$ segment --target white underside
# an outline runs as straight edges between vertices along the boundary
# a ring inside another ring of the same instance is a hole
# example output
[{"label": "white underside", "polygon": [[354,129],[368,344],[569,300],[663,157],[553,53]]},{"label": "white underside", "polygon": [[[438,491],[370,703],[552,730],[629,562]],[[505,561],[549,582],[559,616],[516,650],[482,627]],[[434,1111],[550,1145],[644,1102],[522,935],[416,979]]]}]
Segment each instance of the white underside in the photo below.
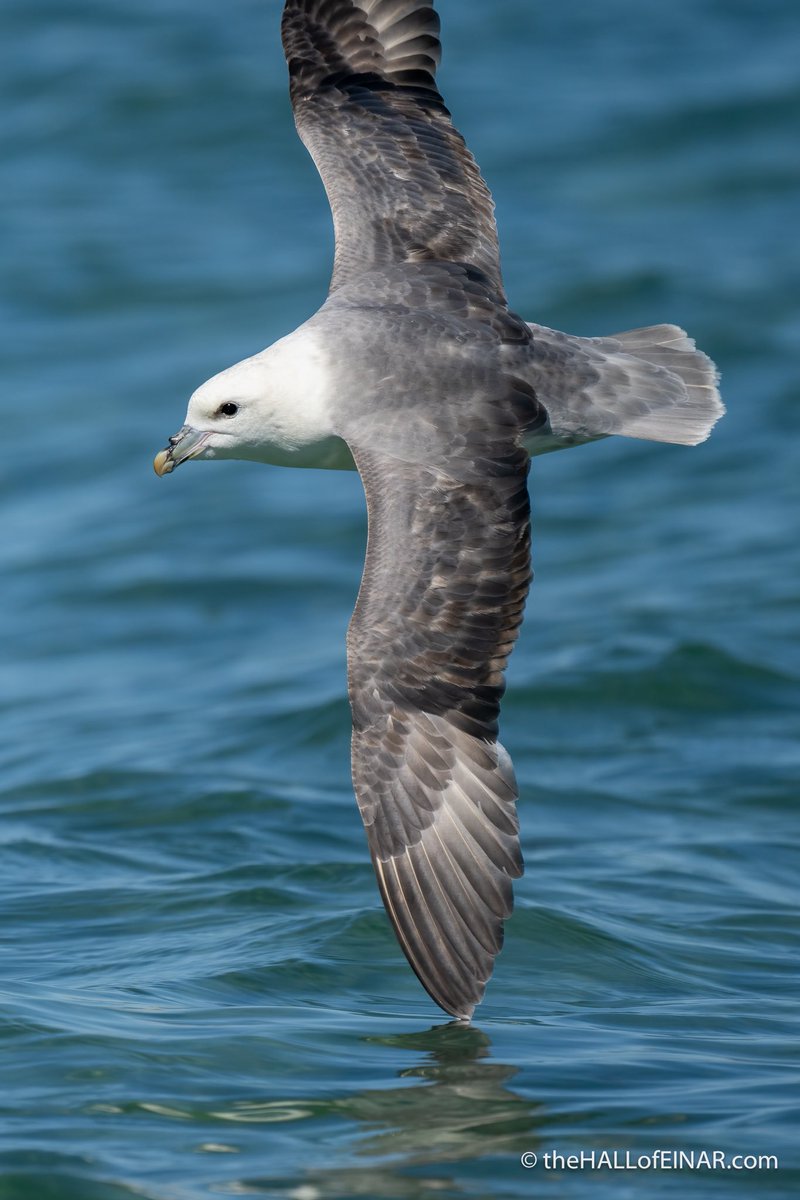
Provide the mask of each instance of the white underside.
[{"label": "white underside", "polygon": [[238,457],[277,466],[317,469],[346,470],[357,470],[351,452],[344,439],[334,436],[330,436],[319,441],[308,443],[294,449],[281,448],[277,446],[253,447],[252,455],[242,451]]}]

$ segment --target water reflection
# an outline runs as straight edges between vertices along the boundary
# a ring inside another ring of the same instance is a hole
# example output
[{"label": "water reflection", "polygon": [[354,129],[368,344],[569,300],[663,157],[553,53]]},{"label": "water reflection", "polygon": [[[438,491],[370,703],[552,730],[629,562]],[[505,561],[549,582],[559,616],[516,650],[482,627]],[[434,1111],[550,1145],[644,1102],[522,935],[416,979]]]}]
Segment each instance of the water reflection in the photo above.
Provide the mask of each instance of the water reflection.
[{"label": "water reflection", "polygon": [[506,1086],[518,1069],[488,1059],[491,1045],[489,1037],[477,1029],[454,1023],[419,1033],[367,1040],[398,1048],[422,1051],[426,1056],[421,1064],[398,1073],[402,1079],[418,1079],[427,1086],[397,1088],[366,1093],[353,1099],[353,1115],[365,1124],[365,1135],[358,1145],[358,1153],[365,1156],[404,1155],[407,1164],[467,1159],[489,1153],[511,1152],[521,1139],[529,1149],[533,1114],[540,1106],[530,1104]]},{"label": "water reflection", "polygon": [[[524,1099],[507,1085],[518,1069],[490,1060],[491,1039],[478,1029],[453,1022],[424,1032],[365,1038],[371,1044],[421,1052],[421,1062],[398,1073],[401,1086],[358,1092],[317,1106],[314,1115],[339,1116],[359,1126],[351,1149],[354,1166],[330,1170],[311,1169],[291,1181],[284,1180],[279,1194],[299,1200],[329,1200],[333,1197],[401,1198],[407,1200],[430,1195],[432,1190],[454,1195],[466,1194],[462,1185],[442,1171],[426,1177],[425,1166],[476,1160],[491,1156],[517,1157],[522,1151],[536,1148],[542,1106]],[[276,1179],[242,1181],[229,1190],[239,1194],[276,1194]]]}]

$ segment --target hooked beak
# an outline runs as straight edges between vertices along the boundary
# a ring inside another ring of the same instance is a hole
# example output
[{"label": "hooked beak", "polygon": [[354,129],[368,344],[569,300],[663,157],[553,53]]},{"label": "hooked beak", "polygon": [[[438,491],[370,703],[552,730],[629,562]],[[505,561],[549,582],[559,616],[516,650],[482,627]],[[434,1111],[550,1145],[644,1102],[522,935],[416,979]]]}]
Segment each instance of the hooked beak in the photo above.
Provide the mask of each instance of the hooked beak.
[{"label": "hooked beak", "polygon": [[198,455],[203,449],[207,440],[210,436],[210,431],[201,431],[185,424],[177,434],[169,438],[169,446],[158,453],[154,460],[153,466],[157,475],[163,476],[171,472],[183,462]]}]

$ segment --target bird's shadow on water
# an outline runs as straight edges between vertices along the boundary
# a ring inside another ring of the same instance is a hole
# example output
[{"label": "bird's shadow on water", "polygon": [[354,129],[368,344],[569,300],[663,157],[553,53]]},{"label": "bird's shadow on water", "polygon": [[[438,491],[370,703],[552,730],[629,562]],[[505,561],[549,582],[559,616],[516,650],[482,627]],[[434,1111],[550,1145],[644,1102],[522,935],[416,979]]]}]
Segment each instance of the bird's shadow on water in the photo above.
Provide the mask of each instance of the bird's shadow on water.
[{"label": "bird's shadow on water", "polygon": [[[543,1106],[516,1093],[508,1084],[519,1068],[490,1060],[491,1039],[476,1027],[453,1021],[425,1031],[364,1038],[365,1043],[420,1053],[419,1062],[397,1072],[401,1083],[395,1087],[355,1092],[334,1101],[327,1109],[357,1126],[346,1166],[309,1170],[294,1181],[319,1198],[354,1196],[409,1198],[430,1194],[431,1183],[424,1168],[475,1161],[486,1156],[507,1156],[515,1168],[521,1152],[537,1146],[537,1130],[543,1119]],[[455,1195],[463,1190],[461,1184],[438,1169],[434,1186]]]}]

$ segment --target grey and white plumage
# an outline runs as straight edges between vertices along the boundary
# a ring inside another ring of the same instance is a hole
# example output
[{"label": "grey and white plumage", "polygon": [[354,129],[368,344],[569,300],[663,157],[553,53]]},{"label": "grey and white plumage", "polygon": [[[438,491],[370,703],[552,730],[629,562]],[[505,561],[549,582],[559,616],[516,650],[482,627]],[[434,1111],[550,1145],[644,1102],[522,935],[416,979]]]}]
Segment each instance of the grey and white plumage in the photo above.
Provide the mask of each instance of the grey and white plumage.
[{"label": "grey and white plumage", "polygon": [[500,290],[499,250],[491,196],[436,87],[435,76],[440,57],[439,20],[431,4],[410,0],[300,0],[283,7],[282,36],[289,69],[291,99],[298,131],[320,171],[332,209],[336,239],[332,290],[381,264],[427,260],[470,262]]},{"label": "grey and white plumage", "polygon": [[527,323],[510,310],[504,294],[491,195],[436,89],[440,24],[431,4],[413,0],[287,0],[281,23],[296,125],[322,176],[335,220],[336,249],[330,293],[321,310],[290,336],[205,383],[191,398],[186,425],[155,461],[159,475],[194,457],[239,457],[289,465],[354,467],[361,472],[370,526],[363,579],[348,636],[348,684],[353,717],[352,765],[354,786],[384,904],[409,962],[434,1000],[451,1015],[467,1019],[482,998],[512,905],[512,882],[522,871],[513,767],[497,736],[505,667],[518,632],[530,581],[528,474],[531,455],[616,434],[684,444],[702,442],[722,413],[714,365],[677,326],[665,325],[599,338],[579,338]]}]

